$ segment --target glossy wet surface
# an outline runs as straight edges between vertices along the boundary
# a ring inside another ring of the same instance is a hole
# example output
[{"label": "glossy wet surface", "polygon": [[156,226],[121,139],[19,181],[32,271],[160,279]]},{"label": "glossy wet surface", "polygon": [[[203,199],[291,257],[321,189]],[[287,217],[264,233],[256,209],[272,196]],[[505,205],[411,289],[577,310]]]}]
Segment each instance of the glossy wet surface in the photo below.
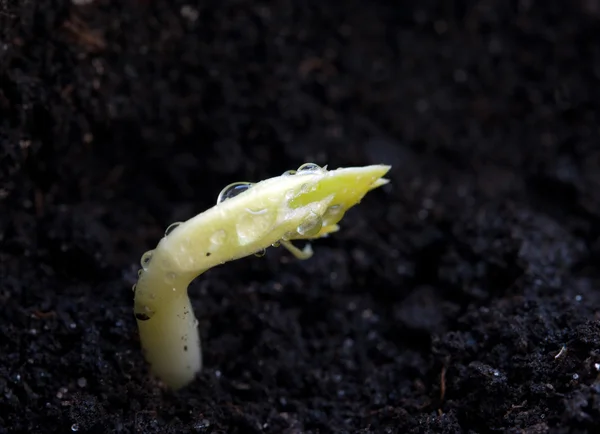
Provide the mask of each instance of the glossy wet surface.
[{"label": "glossy wet surface", "polygon": [[[182,1],[92,1],[86,5],[64,2],[0,2],[0,425],[11,432],[290,433],[553,432],[593,432],[600,422],[600,136],[598,130],[600,9],[596,1],[560,2],[443,2],[343,2],[206,2],[204,7]],[[373,192],[341,222],[342,231],[314,244],[314,258],[299,262],[281,247],[212,270],[192,284],[191,292],[203,340],[205,369],[194,384],[177,394],[165,392],[147,374],[134,322],[132,293],[142,253],[154,247],[169,225],[213,206],[220,191],[230,183],[274,177],[307,161],[335,167],[381,163],[392,164],[391,184]]]}]

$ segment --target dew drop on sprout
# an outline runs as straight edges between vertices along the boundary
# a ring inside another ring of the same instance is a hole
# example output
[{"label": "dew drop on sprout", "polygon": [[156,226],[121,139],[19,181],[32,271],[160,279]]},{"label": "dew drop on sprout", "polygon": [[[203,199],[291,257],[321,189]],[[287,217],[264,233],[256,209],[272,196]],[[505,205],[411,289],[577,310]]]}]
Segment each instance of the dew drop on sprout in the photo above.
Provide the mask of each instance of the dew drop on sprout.
[{"label": "dew drop on sprout", "polygon": [[137,285],[138,284],[133,284],[132,287],[132,291],[135,292]]},{"label": "dew drop on sprout", "polygon": [[306,236],[313,236],[319,233],[322,227],[323,223],[321,217],[314,213],[311,213],[308,218],[297,227],[297,231],[299,235]]},{"label": "dew drop on sprout", "polygon": [[212,245],[218,246],[222,245],[225,241],[227,235],[225,231],[221,229],[213,233],[210,237],[210,241]]},{"label": "dew drop on sprout", "polygon": [[316,172],[320,172],[322,169],[320,166],[314,163],[306,163],[302,165],[297,169],[297,174],[308,174]]},{"label": "dew drop on sprout", "polygon": [[261,257],[265,256],[266,252],[266,249],[261,249],[263,250],[260,250],[254,253],[255,256],[257,257]]},{"label": "dew drop on sprout", "polygon": [[141,259],[141,264],[143,269],[146,270],[148,267],[152,258],[153,252],[152,250],[151,250],[144,253]]},{"label": "dew drop on sprout", "polygon": [[325,221],[327,221],[331,219],[334,219],[340,215],[343,211],[343,209],[341,205],[332,205],[325,212],[323,217]]},{"label": "dew drop on sprout", "polygon": [[182,222],[175,222],[168,226],[165,232],[165,236],[167,236],[175,230],[181,223]]},{"label": "dew drop on sprout", "polygon": [[148,306],[144,306],[143,311],[136,311],[135,314],[135,318],[141,321],[146,321],[150,319],[154,316],[154,311],[150,308]]},{"label": "dew drop on sprout", "polygon": [[233,198],[249,189],[253,186],[253,183],[243,182],[239,182],[228,185],[224,188],[220,193],[217,199],[217,204],[224,202],[226,200]]},{"label": "dew drop on sprout", "polygon": [[283,176],[291,176],[296,174],[297,173],[296,170],[287,170],[289,171],[285,171],[282,175]]}]

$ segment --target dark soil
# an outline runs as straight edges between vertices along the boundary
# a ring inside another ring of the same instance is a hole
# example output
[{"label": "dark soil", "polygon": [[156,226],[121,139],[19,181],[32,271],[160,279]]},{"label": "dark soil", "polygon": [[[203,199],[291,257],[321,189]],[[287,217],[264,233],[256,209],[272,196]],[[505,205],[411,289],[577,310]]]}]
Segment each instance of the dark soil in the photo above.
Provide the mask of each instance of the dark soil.
[{"label": "dark soil", "polygon": [[[600,7],[598,0],[554,1],[256,1],[90,0],[86,6],[66,0],[0,0],[0,432],[21,433],[402,433],[598,433],[600,429]],[[142,253],[156,245],[167,225],[212,207],[221,188],[234,181],[265,179],[309,161],[336,167],[377,163],[393,164],[390,185],[372,193],[344,219],[341,233],[315,243],[315,257],[302,263],[280,249],[211,269],[190,287],[203,339],[205,369],[192,385],[176,394],[165,390],[149,376],[139,347],[131,290]]]}]

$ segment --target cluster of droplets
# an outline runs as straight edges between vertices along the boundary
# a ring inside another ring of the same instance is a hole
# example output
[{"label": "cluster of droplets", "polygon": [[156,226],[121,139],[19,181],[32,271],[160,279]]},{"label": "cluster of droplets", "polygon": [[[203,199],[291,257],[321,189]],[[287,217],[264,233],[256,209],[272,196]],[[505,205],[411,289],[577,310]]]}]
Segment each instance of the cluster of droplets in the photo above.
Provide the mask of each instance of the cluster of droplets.
[{"label": "cluster of droplets", "polygon": [[[153,256],[154,250],[149,250],[144,253],[141,258],[140,263],[143,269],[138,270],[138,280],[142,275],[149,267]],[[136,319],[144,321],[150,319],[154,313],[148,306],[144,306],[144,311],[142,312],[136,311],[135,314]],[[132,285],[132,290],[135,294],[137,284]]]},{"label": "cluster of droplets", "polygon": [[[144,272],[148,269],[153,256],[154,250],[149,250],[144,253],[141,258],[140,262],[142,269],[138,270],[138,280]],[[168,226],[165,232],[165,236],[170,235],[177,227],[181,225],[181,222],[175,222]],[[168,284],[170,281],[174,281],[176,276],[175,273],[167,273],[165,280]],[[137,284],[132,285],[132,290],[135,292]]]},{"label": "cluster of droplets", "polygon": [[[226,200],[231,199],[252,188],[256,184],[249,182],[235,182],[222,189],[217,198],[217,204],[220,204]],[[314,163],[304,163],[296,170],[289,170],[283,173],[283,176],[300,175],[305,175],[317,173],[321,173],[326,170],[326,166],[322,167]]]},{"label": "cluster of droplets", "polygon": [[[319,233],[323,225],[323,219],[315,213],[311,213],[307,220],[297,227],[296,232],[287,234],[283,239],[288,240],[293,238],[298,235],[305,236],[313,236]],[[218,196],[217,200],[217,204],[233,198],[245,192],[255,185],[249,182],[236,182],[225,187]],[[325,172],[326,167],[322,167],[314,163],[304,163],[296,170],[289,170],[284,172],[282,176],[299,176]],[[261,257],[266,254],[266,248],[254,253],[254,256]],[[247,211],[252,214],[259,215],[267,210],[254,211],[249,209]],[[291,200],[295,194],[290,190],[289,195],[286,194],[286,199]],[[305,192],[308,188],[308,183],[301,188],[301,192]],[[280,241],[272,244],[273,247],[279,247]]]},{"label": "cluster of droplets", "polygon": [[[284,236],[283,240],[289,240],[298,235],[309,237],[317,235],[322,229],[324,222],[323,218],[313,212],[311,212],[305,221],[298,226],[295,233],[289,233]],[[322,173],[326,171],[326,166],[322,167],[314,163],[304,163],[296,171],[292,170],[284,172],[283,176],[300,175],[308,175],[318,173]],[[308,188],[308,184],[306,184],[301,187],[301,193],[306,193]],[[277,242],[273,246],[277,247],[281,243]],[[291,199],[291,197],[287,197],[287,199]]]},{"label": "cluster of droplets", "polygon": [[[314,237],[322,230],[323,226],[329,224],[329,220],[338,216],[343,210],[342,205],[333,205],[327,209],[323,216],[321,216],[314,212],[310,212],[308,217],[296,228],[296,231],[289,232],[284,235],[281,241],[291,241],[299,235],[303,237]],[[274,247],[279,247],[282,242],[279,241],[271,245]]]},{"label": "cluster of droplets", "polygon": [[[314,212],[310,212],[308,216],[295,230],[284,235],[281,240],[272,244],[273,247],[279,247],[282,242],[292,240],[297,237],[314,237],[321,231],[323,227],[339,220],[340,215],[344,210],[341,205],[331,205],[322,216]],[[217,204],[233,198],[252,188],[256,184],[248,182],[236,182],[225,187],[220,193],[217,199]],[[286,171],[282,176],[292,176],[316,174],[325,172],[327,167],[321,167],[314,163],[305,163],[296,170]],[[226,232],[222,230],[216,232],[209,238],[213,249],[218,249],[224,242],[226,238]],[[142,267],[138,272],[138,278],[150,267],[154,251],[150,250],[143,254],[140,262]],[[154,313],[148,306],[144,306],[142,311],[135,311],[135,317],[139,320],[144,321],[150,319]],[[173,284],[177,277],[176,273],[168,271],[165,275],[165,283]],[[182,222],[175,222],[166,228],[165,238],[180,226]],[[258,258],[266,255],[266,248],[254,253]],[[301,187],[300,192],[306,192],[309,187],[307,183]],[[288,200],[295,196],[294,192],[290,191],[292,197],[285,196]],[[261,214],[261,213],[248,210],[252,214]],[[133,292],[137,285],[133,285]],[[209,256],[210,252],[205,253]]]},{"label": "cluster of droplets", "polygon": [[[298,235],[306,237],[311,237],[317,235],[321,230],[324,224],[327,225],[329,220],[339,215],[343,210],[341,205],[332,205],[321,218],[317,213],[311,212],[307,219],[298,226],[295,232],[287,233],[282,240],[289,240]],[[229,185],[222,189],[217,198],[217,204],[233,198],[245,192],[256,184],[249,182],[237,182]],[[283,173],[283,176],[288,176],[309,175],[326,171],[327,166],[322,167],[314,163],[304,163],[295,170],[289,170]],[[148,267],[152,258],[153,250],[149,250],[142,256],[141,263],[143,269],[139,271],[138,276],[142,274]],[[225,235],[224,231],[219,231],[211,236],[211,243],[215,247],[220,246],[224,241]],[[166,227],[165,236],[169,236],[173,231],[181,225],[181,222],[176,222]],[[168,273],[165,279],[168,283],[176,278],[175,273]],[[255,253],[255,256],[260,257],[264,256],[267,251],[263,249]],[[305,192],[308,188],[308,184],[301,186],[301,192]],[[264,210],[257,211],[247,210],[252,214],[259,214]],[[290,197],[285,196],[288,200],[292,199],[294,192],[290,191]],[[281,242],[276,242],[271,246],[278,247]],[[135,291],[135,284],[132,289]]]}]

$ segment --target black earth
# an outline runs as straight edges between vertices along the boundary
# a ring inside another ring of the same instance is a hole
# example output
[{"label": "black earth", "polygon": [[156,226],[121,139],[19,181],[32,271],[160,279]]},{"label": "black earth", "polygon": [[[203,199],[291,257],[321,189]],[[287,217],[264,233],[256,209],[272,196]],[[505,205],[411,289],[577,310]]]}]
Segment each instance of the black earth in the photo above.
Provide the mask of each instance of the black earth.
[{"label": "black earth", "polygon": [[[600,421],[600,2],[596,0],[557,1],[346,1],[0,0],[0,433],[486,433],[598,433]],[[340,233],[314,243],[315,257],[299,262],[281,248],[212,269],[190,286],[203,341],[205,369],[188,388],[173,394],[150,377],[139,344],[131,292],[142,252],[154,247],[170,223],[187,219],[213,205],[221,188],[234,181],[255,181],[274,176],[306,162],[336,167],[379,163],[392,164],[391,184],[372,193],[344,219]]]}]

